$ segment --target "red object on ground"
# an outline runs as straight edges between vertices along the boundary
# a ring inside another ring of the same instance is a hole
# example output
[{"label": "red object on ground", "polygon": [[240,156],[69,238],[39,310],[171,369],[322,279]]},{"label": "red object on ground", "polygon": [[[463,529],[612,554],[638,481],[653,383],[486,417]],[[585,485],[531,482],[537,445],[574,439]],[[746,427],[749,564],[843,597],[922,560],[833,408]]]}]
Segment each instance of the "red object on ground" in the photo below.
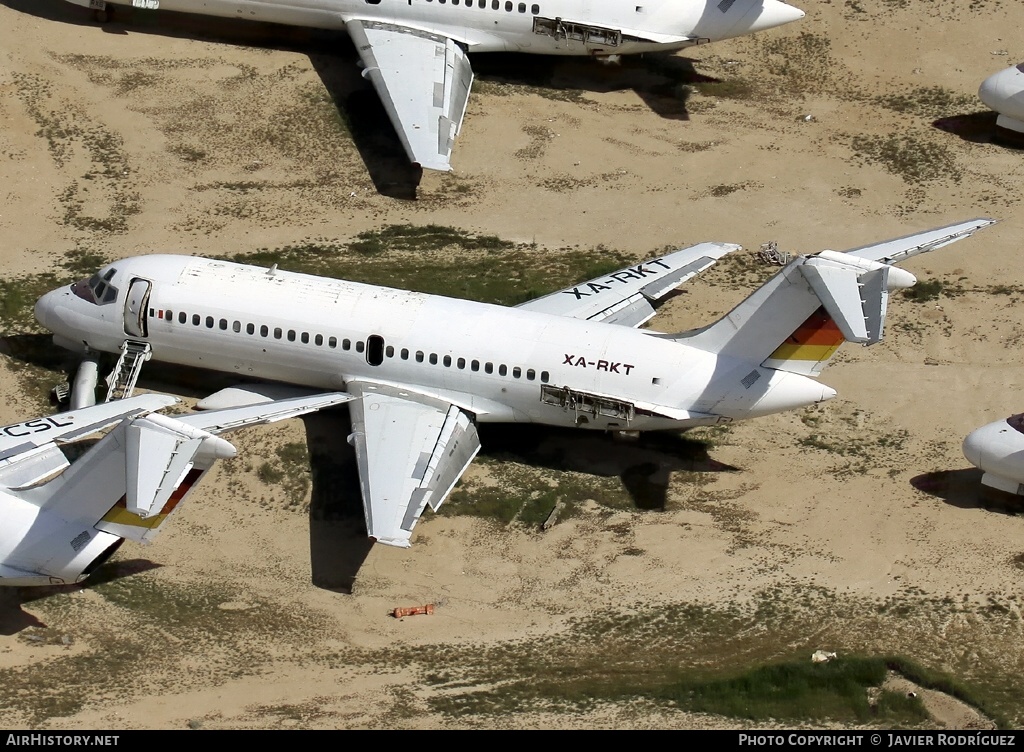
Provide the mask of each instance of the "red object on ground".
[{"label": "red object on ground", "polygon": [[396,607],[393,611],[392,615],[396,618],[401,618],[406,616],[423,614],[430,615],[434,614],[434,604],[428,604],[423,606],[407,607]]}]

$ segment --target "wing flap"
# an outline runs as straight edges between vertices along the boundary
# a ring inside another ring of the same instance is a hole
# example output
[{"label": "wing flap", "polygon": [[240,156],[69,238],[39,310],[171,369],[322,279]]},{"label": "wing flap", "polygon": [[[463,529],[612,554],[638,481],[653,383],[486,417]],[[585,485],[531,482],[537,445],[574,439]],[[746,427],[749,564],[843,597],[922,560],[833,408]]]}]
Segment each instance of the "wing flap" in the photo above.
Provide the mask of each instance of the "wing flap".
[{"label": "wing flap", "polygon": [[429,403],[407,393],[403,396],[364,389],[358,384],[349,384],[353,392],[361,394],[361,398],[352,403],[352,433],[350,440],[356,451],[368,535],[381,543],[408,548],[412,530],[427,505],[436,511],[480,449],[476,427],[470,415],[455,406]]},{"label": "wing flap", "polygon": [[682,284],[713,265],[722,256],[741,247],[734,244],[708,242],[703,243],[634,265],[575,286],[561,290],[522,304],[518,308],[593,321],[637,327],[649,320],[655,312],[651,303],[661,299]]},{"label": "wing flap", "polygon": [[464,51],[454,40],[437,34],[390,23],[353,18],[345,23],[359,53],[364,67],[363,76],[370,80],[382,102],[410,160],[426,168],[450,172],[450,154],[464,116],[473,79],[472,69]]}]

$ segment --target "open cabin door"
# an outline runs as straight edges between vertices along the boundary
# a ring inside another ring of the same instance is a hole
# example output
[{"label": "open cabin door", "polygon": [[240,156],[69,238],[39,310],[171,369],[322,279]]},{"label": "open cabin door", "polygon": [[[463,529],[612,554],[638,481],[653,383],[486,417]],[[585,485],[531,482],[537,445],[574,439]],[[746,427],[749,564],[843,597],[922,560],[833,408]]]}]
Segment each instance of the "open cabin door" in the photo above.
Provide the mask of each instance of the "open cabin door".
[{"label": "open cabin door", "polygon": [[126,298],[124,314],[124,331],[128,336],[144,338],[148,336],[146,314],[151,288],[151,284],[148,280],[137,278],[131,281]]}]

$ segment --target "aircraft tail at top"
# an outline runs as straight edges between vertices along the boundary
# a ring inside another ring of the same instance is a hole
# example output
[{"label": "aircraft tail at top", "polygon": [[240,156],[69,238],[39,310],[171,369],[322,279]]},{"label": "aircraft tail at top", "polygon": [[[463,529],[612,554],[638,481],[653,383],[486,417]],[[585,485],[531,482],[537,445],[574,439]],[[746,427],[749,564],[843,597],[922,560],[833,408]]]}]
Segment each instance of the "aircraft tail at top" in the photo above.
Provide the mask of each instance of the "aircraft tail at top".
[{"label": "aircraft tail at top", "polygon": [[716,354],[760,363],[764,367],[806,375],[818,375],[844,341],[872,344],[882,340],[889,291],[912,286],[917,281],[913,275],[890,264],[962,239],[993,223],[992,219],[976,219],[860,248],[847,253],[824,251],[812,256],[797,257],[718,322],[699,330],[673,335],[673,339]]}]

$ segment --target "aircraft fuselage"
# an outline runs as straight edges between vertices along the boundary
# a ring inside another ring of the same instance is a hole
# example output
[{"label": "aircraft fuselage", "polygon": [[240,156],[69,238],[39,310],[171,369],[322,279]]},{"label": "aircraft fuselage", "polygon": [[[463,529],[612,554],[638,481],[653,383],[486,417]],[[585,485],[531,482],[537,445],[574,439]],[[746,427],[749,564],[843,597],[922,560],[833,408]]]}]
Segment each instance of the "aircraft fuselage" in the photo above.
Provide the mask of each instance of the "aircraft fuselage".
[{"label": "aircraft fuselage", "polygon": [[[707,352],[642,330],[532,311],[199,258],[159,255],[117,261],[99,274],[109,285],[91,297],[112,299],[102,305],[90,302],[82,283],[50,293],[37,303],[37,317],[66,347],[117,353],[126,339],[149,342],[155,360],[234,373],[247,379],[276,381],[334,390],[353,380],[383,384],[452,403],[484,422],[532,422],[602,429],[655,429],[709,424],[790,409],[830,398],[835,392],[812,379]],[[740,384],[755,369],[759,374],[753,389]]]},{"label": "aircraft fuselage", "polygon": [[[397,24],[454,39],[472,52],[502,51],[541,54],[587,55],[632,54],[662,50],[668,51],[738,36],[799,19],[804,13],[778,0],[650,0],[641,5],[604,0],[440,0],[157,0],[109,1],[105,5],[122,5],[314,28],[344,30],[349,19],[360,19]],[[94,0],[68,0],[87,7],[103,7]],[[608,36],[600,32],[621,32],[621,36]]]}]

